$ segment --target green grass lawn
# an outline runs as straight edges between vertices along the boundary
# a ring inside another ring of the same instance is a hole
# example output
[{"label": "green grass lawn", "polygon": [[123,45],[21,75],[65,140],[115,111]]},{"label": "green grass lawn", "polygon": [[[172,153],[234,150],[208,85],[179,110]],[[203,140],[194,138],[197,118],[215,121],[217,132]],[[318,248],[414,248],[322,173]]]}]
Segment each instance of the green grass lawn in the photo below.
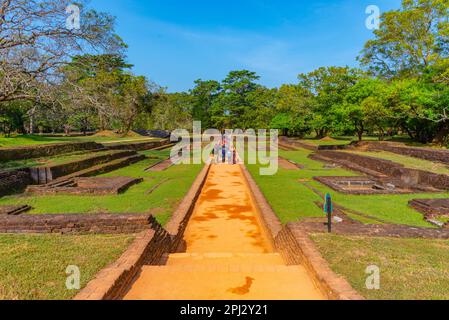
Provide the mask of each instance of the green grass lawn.
[{"label": "green grass lawn", "polygon": [[155,140],[151,138],[141,136],[119,138],[115,137],[98,137],[92,136],[70,137],[53,137],[37,135],[18,135],[7,137],[0,135],[0,148],[9,148],[35,145],[46,144],[60,143],[69,142],[80,142],[93,141],[101,143],[102,142],[125,142],[129,141],[134,142],[150,140]]},{"label": "green grass lawn", "polygon": [[[273,176],[259,176],[259,165],[248,165],[249,170],[269,202],[283,223],[297,221],[306,217],[323,217],[323,212],[313,203],[320,200],[319,196],[300,182],[305,182],[319,190],[324,194],[330,192],[337,203],[347,208],[355,210],[390,223],[403,224],[412,226],[429,227],[433,226],[424,220],[423,215],[407,205],[410,200],[418,198],[449,198],[449,193],[435,194],[389,195],[347,195],[336,192],[318,182],[311,180],[316,176],[352,176],[360,174],[339,168],[333,169],[324,169],[323,163],[309,159],[310,151],[301,149],[297,151],[280,151],[280,156],[294,161],[305,166],[304,170],[291,171],[280,168],[278,173]],[[373,223],[373,221],[355,216],[351,216],[363,223]]]},{"label": "green grass lawn", "polygon": [[397,154],[385,151],[373,152],[349,151],[344,151],[346,152],[383,159],[392,161],[396,163],[401,164],[408,168],[428,171],[439,174],[444,174],[449,175],[449,167],[447,164],[439,163],[407,156]]},{"label": "green grass lawn", "polygon": [[[196,177],[202,169],[203,165],[184,165],[174,166],[165,171],[159,172],[145,172],[144,169],[161,160],[169,157],[169,151],[148,151],[142,153],[152,158],[104,175],[106,177],[122,176],[144,178],[144,183],[133,186],[122,195],[98,196],[77,196],[69,195],[47,196],[35,196],[17,195],[0,198],[0,205],[17,205],[28,204],[34,208],[29,214],[96,213],[100,212],[119,213],[153,213],[162,225],[168,221],[177,205],[187,193]],[[147,195],[147,191],[157,184],[169,179],[153,192]]]},{"label": "green grass lawn", "polygon": [[71,299],[79,292],[66,289],[66,268],[70,265],[78,266],[81,274],[81,289],[102,269],[120,257],[134,239],[133,235],[86,235],[78,236],[56,235],[0,235],[0,300],[50,300]]},{"label": "green grass lawn", "polygon": [[[358,292],[368,299],[389,300],[449,300],[449,240],[436,240],[400,239],[382,238],[348,237],[324,234],[319,234],[312,237],[321,252],[335,272],[345,277]],[[365,272],[366,268],[372,264],[380,268],[380,290],[368,290],[365,283],[368,276]]]}]

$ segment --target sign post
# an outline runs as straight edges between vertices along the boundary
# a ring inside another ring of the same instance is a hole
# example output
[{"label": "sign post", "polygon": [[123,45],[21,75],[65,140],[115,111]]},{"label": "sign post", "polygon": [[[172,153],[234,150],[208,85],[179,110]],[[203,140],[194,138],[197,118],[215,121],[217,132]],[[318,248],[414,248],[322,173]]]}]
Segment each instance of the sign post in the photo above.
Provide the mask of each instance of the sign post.
[{"label": "sign post", "polygon": [[326,214],[328,218],[328,222],[327,224],[328,228],[328,232],[331,233],[332,231],[332,221],[333,207],[332,198],[330,194],[328,192],[325,197],[324,211]]}]

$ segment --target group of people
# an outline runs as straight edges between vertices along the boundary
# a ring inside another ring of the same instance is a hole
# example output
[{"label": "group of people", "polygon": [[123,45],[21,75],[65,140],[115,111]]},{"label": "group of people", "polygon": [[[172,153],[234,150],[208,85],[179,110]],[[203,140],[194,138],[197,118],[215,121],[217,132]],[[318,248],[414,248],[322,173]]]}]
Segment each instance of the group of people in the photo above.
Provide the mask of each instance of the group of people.
[{"label": "group of people", "polygon": [[237,151],[235,146],[230,143],[229,139],[223,138],[221,143],[217,143],[212,151],[212,155],[216,164],[220,163],[225,164],[237,164]]}]

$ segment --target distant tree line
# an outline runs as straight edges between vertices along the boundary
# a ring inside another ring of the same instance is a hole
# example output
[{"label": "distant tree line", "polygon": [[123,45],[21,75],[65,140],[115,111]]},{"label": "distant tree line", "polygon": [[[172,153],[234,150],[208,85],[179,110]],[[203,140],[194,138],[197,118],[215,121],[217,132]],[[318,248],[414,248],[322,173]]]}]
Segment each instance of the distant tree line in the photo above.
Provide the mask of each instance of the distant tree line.
[{"label": "distant tree line", "polygon": [[329,135],[356,135],[359,139],[368,134],[384,139],[387,135],[406,134],[415,141],[448,144],[449,136],[449,2],[445,0],[404,0],[400,9],[383,13],[379,30],[374,31],[374,38],[366,43],[358,59],[361,68],[334,66],[321,68],[306,74],[300,74],[296,84],[285,84],[276,89],[258,85],[259,75],[247,70],[232,71],[222,82],[211,80],[197,80],[189,92],[171,93],[144,77],[134,75],[125,57],[126,45],[114,31],[114,17],[91,10],[81,2],[82,22],[80,30],[68,30],[65,26],[67,0],[0,0],[0,60],[0,130],[6,133],[39,131],[46,132],[105,130],[115,130],[124,134],[133,129],[162,129],[191,128],[193,120],[203,121],[203,128],[280,129],[284,135],[301,136],[313,134],[319,138]]},{"label": "distant tree line", "polygon": [[381,140],[387,135],[402,133],[419,142],[427,143],[435,141],[448,144],[449,123],[449,2],[445,0],[404,0],[401,9],[384,13],[379,30],[375,31],[375,38],[367,42],[359,58],[361,68],[337,67],[323,67],[309,73],[299,75],[299,83],[283,85],[279,88],[271,89],[256,84],[259,77],[251,71],[233,71],[222,82],[197,80],[187,99],[191,106],[193,119],[200,120],[208,127],[268,128],[280,129],[283,134],[301,136],[312,133],[319,138],[331,134],[356,135],[361,140],[365,134],[378,135]]}]

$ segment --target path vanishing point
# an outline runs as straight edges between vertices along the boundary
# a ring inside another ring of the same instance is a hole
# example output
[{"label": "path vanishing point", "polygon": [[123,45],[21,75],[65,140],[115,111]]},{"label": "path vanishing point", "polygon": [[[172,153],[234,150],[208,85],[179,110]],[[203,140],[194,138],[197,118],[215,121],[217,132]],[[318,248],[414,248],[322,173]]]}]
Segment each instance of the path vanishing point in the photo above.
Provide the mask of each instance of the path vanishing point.
[{"label": "path vanishing point", "polygon": [[250,191],[239,165],[212,165],[211,169],[184,236],[187,247],[186,253],[171,254],[166,257],[166,266],[144,266],[138,278],[124,298],[130,300],[319,300],[325,298],[316,287],[306,269],[301,266],[286,266],[280,255],[276,253],[263,227],[256,207],[250,195]]}]

